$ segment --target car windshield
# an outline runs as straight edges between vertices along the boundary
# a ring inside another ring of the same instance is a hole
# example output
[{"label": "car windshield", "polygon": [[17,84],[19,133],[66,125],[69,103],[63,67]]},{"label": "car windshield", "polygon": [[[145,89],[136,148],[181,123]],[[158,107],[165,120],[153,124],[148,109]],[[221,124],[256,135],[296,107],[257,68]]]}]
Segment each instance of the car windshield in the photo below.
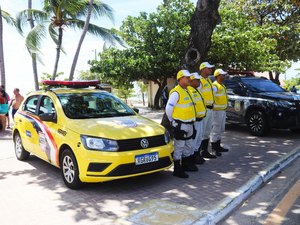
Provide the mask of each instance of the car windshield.
[{"label": "car windshield", "polygon": [[70,93],[66,94],[57,94],[60,101],[65,114],[68,118],[75,119],[100,118],[135,115],[135,112],[131,108],[115,97],[109,93]]},{"label": "car windshield", "polygon": [[258,92],[285,92],[285,90],[281,88],[281,87],[269,80],[265,79],[257,79],[249,78],[245,78],[241,80],[243,81],[243,82],[250,90]]}]

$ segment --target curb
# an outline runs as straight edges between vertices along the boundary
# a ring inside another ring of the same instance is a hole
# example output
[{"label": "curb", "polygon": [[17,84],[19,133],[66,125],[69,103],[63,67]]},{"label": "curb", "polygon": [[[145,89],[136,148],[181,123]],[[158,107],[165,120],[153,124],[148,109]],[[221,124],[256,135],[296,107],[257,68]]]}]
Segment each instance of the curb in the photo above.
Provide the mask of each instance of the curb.
[{"label": "curb", "polygon": [[234,197],[227,197],[218,203],[211,210],[206,213],[206,216],[202,217],[198,220],[193,223],[193,225],[213,225],[217,223],[223,219],[239,205],[244,201],[255,191],[284,168],[295,160],[300,156],[300,148],[296,148],[291,152],[266,168],[266,169],[261,171],[256,175],[251,178],[246,184],[236,190],[237,195]]}]

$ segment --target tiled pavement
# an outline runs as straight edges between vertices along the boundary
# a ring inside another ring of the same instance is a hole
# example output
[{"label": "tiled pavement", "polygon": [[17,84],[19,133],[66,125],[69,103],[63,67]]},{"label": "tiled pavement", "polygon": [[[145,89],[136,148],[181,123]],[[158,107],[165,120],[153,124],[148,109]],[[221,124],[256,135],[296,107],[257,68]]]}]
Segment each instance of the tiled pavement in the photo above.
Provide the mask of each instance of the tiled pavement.
[{"label": "tiled pavement", "polygon": [[[207,211],[211,209],[225,197],[238,195],[236,191],[262,170],[294,150],[300,147],[299,134],[295,134],[285,130],[275,130],[267,137],[258,138],[249,135],[244,127],[227,126],[223,142],[230,147],[230,151],[217,159],[208,160],[204,165],[199,166],[199,171],[190,173],[190,179],[180,179],[172,176],[170,170],[155,174],[128,179],[96,184],[88,184],[83,190],[75,191],[66,188],[61,179],[59,170],[32,156],[27,162],[17,161],[14,156],[13,147],[8,131],[6,134],[0,133],[0,206],[1,224],[28,224],[32,225],[39,224],[152,224],[200,224],[199,219]],[[140,114],[159,122],[162,115],[162,111],[151,112],[143,109]]]}]

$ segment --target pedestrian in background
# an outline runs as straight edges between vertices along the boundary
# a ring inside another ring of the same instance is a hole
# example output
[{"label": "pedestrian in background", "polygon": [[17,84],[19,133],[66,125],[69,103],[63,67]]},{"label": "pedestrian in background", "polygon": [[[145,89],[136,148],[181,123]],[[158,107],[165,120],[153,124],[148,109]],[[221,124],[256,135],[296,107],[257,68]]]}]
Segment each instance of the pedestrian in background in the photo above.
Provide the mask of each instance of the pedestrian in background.
[{"label": "pedestrian in background", "polygon": [[297,90],[295,86],[293,86],[290,91],[296,93],[297,93]]},{"label": "pedestrian in background", "polygon": [[196,120],[194,124],[195,130],[196,130],[196,134],[194,139],[192,157],[193,162],[197,164],[202,164],[206,161],[205,160],[200,153],[200,147],[202,139],[203,127],[203,120],[205,117],[207,112],[204,100],[198,88],[200,85],[200,75],[196,72],[191,74],[191,86],[188,87],[189,92],[193,98],[194,104],[195,102],[196,116]]},{"label": "pedestrian in background", "polygon": [[213,121],[211,135],[211,141],[212,149],[217,152],[228,152],[228,149],[221,147],[221,136],[222,134],[225,130],[226,110],[228,105],[228,98],[226,90],[226,88],[223,84],[225,77],[227,73],[221,69],[216,69],[214,73],[214,76],[216,80],[213,82],[213,90],[215,99],[213,111]]},{"label": "pedestrian in background", "polygon": [[190,84],[190,75],[189,71],[185,70],[180,70],[177,74],[178,85],[170,91],[170,95],[167,103],[166,110],[166,114],[173,128],[174,140],[174,152],[173,156],[174,160],[174,168],[173,175],[182,178],[187,178],[189,177],[185,170],[190,169],[189,171],[196,171],[199,169],[194,165],[190,164],[189,157],[192,150],[193,145],[194,123],[196,116],[194,104],[192,98],[188,92],[187,88]]},{"label": "pedestrian in background", "polygon": [[15,88],[13,92],[14,93],[14,97],[12,99],[10,103],[10,107],[12,107],[12,117],[14,120],[14,116],[17,111],[19,108],[21,104],[24,99],[24,98],[20,93],[20,92],[19,88]]},{"label": "pedestrian in background", "polygon": [[[0,91],[3,91],[5,96],[6,102],[5,100],[5,104],[8,104],[10,100],[10,96],[6,93],[5,88],[5,86],[3,85],[0,86]],[[10,128],[10,124],[9,111],[5,114],[5,115],[7,123],[7,128]]]},{"label": "pedestrian in background", "polygon": [[169,91],[167,86],[165,86],[162,92],[162,97],[163,107],[165,108],[166,107],[169,95]]},{"label": "pedestrian in background", "polygon": [[[205,103],[207,111],[206,116],[203,120],[203,129],[202,140],[200,148],[201,155],[205,158],[216,158],[216,156],[212,154],[208,151],[209,140],[212,127],[212,119],[214,99],[213,90],[213,86],[211,81],[208,75],[212,75],[212,69],[215,65],[212,65],[207,62],[202,62],[199,68],[201,77],[200,76],[200,81],[201,83],[198,89],[199,89],[201,93]],[[221,156],[220,152],[217,156]]]}]

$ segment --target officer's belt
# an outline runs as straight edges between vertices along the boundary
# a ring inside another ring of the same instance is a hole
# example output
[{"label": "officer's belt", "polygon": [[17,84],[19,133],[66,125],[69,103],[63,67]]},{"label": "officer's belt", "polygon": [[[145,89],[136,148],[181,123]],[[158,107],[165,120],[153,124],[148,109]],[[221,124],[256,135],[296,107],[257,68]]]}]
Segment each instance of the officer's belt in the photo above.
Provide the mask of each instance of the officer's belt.
[{"label": "officer's belt", "polygon": [[206,108],[211,109],[213,109],[213,105],[206,105]]},{"label": "officer's belt", "polygon": [[177,122],[179,124],[194,124],[194,121],[186,122],[178,120],[175,120],[175,122]]},{"label": "officer's belt", "polygon": [[196,118],[196,121],[199,121],[197,122],[202,121],[203,118]]}]

